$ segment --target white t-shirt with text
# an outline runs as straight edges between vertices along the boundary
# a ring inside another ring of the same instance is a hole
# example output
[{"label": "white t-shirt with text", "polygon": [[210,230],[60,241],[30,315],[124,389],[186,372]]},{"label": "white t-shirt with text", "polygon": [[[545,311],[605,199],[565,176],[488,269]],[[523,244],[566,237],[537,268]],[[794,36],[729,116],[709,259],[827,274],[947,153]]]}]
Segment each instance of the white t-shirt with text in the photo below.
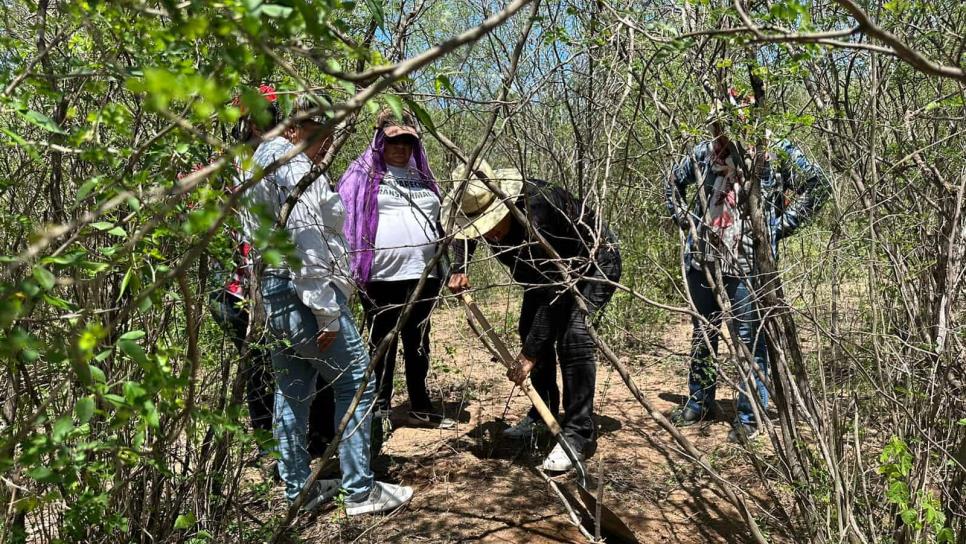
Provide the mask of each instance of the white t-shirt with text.
[{"label": "white t-shirt with text", "polygon": [[[436,251],[436,244],[439,237],[436,228],[440,212],[440,199],[421,179],[418,172],[412,167],[389,167],[378,189],[378,210],[379,216],[370,281],[395,281],[419,279],[427,263],[431,261]],[[434,269],[428,277],[438,277]]]}]

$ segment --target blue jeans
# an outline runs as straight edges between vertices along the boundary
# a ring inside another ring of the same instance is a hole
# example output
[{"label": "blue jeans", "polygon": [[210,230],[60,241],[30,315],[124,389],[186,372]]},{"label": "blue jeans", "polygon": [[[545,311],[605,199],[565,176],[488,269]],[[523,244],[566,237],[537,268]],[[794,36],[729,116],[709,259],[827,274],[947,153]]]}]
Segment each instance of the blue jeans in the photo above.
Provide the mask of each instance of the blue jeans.
[{"label": "blue jeans", "polygon": [[[314,314],[302,303],[288,278],[266,274],[262,280],[261,290],[268,316],[269,329],[278,340],[270,355],[276,374],[274,433],[280,452],[279,473],[286,486],[285,496],[292,501],[299,494],[310,473],[310,456],[306,446],[309,410],[316,392],[316,380],[319,374],[333,389],[336,403],[334,417],[336,425],[341,421],[362,381],[369,359],[366,347],[353,321],[344,297],[338,295],[341,307],[340,334],[324,353],[317,346],[318,326]],[[342,473],[342,487],[350,500],[364,500],[373,486],[373,475],[370,468],[371,412],[375,388],[374,380],[369,380],[360,402],[356,408],[339,444],[339,455]]]},{"label": "blue jeans", "polygon": [[[708,409],[714,404],[717,381],[717,369],[715,361],[723,316],[712,289],[708,286],[705,272],[688,268],[687,283],[696,311],[710,322],[710,326],[694,318],[691,352],[688,407],[700,410]],[[765,377],[768,372],[768,359],[765,332],[760,329],[761,321],[756,301],[743,278],[723,275],[724,289],[730,301],[732,318],[738,321],[736,325],[739,338],[753,354],[754,361]],[[754,425],[756,421],[750,399],[744,392],[744,379],[738,380],[739,394],[737,405],[738,418],[742,423]],[[754,380],[762,408],[768,406],[768,389],[755,373]],[[705,340],[705,334],[710,343]]]}]

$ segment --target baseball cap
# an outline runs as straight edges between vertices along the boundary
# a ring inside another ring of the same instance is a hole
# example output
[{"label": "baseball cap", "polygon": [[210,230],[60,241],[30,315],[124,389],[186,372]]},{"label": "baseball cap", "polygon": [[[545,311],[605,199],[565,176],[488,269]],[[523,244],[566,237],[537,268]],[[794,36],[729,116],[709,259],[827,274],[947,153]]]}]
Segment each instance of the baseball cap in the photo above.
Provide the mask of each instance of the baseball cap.
[{"label": "baseball cap", "polygon": [[413,115],[407,111],[403,111],[401,117],[397,116],[391,109],[386,108],[379,113],[376,126],[376,130],[382,130],[387,138],[397,138],[403,136],[408,136],[419,140],[419,134],[416,121]]}]

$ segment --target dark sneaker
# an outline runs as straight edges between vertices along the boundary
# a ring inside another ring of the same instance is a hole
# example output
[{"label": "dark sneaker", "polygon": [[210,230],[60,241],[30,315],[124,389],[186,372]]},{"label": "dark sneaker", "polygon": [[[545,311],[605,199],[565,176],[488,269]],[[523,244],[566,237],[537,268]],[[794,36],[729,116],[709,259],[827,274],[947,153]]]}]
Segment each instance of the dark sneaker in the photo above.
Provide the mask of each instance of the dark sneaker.
[{"label": "dark sneaker", "polygon": [[710,417],[711,413],[711,409],[706,409],[702,410],[694,408],[689,404],[675,408],[670,415],[670,420],[676,427],[686,427],[700,422]]},{"label": "dark sneaker", "polygon": [[545,432],[548,430],[545,424],[541,421],[536,420],[527,415],[511,427],[503,430],[501,434],[505,437],[511,439],[527,439]]},{"label": "dark sneaker", "polygon": [[745,444],[756,438],[760,432],[758,426],[753,424],[747,424],[736,420],[732,425],[732,429],[728,437],[729,442],[737,444]]},{"label": "dark sneaker", "polygon": [[302,505],[300,509],[304,512],[313,512],[319,509],[322,504],[336,496],[340,490],[341,484],[341,479],[329,479],[325,480],[320,480],[316,481],[311,492]]},{"label": "dark sneaker", "polygon": [[449,429],[454,428],[457,424],[455,420],[446,417],[440,414],[426,411],[410,411],[408,415],[413,420],[419,424],[433,427],[441,429]]}]

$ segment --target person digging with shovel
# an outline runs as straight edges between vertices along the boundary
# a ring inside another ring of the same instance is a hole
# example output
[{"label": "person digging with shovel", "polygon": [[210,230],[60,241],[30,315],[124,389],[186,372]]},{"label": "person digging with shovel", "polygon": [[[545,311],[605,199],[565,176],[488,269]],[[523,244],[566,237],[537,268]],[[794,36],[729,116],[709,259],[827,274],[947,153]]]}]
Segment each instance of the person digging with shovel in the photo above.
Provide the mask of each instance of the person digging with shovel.
[{"label": "person digging with shovel", "polygon": [[[576,303],[570,286],[576,278],[577,290],[595,317],[611,298],[621,274],[621,258],[616,238],[594,209],[565,190],[541,180],[524,178],[516,168],[493,170],[486,161],[479,161],[461,195],[457,186],[444,201],[445,225],[452,216],[454,224],[452,269],[447,285],[455,294],[470,289],[467,267],[481,238],[486,242],[492,255],[508,268],[514,281],[525,288],[518,328],[523,347],[506,376],[520,386],[529,376],[533,387],[555,415],[562,401],[555,378],[558,359],[563,380],[563,435],[581,460],[595,439],[595,427],[592,419],[596,374],[596,345],[586,329],[586,317]],[[503,433],[509,438],[526,438],[539,430],[541,417],[532,408],[527,416]],[[565,472],[573,469],[573,463],[558,443],[543,462],[542,469],[553,472]],[[565,277],[534,236],[531,228],[540,234],[560,256],[569,274]],[[515,206],[528,218],[530,225],[521,224],[511,215],[509,206]],[[465,166],[453,171],[452,178],[458,181],[467,179]],[[487,186],[484,178],[510,198],[505,201]]]}]

